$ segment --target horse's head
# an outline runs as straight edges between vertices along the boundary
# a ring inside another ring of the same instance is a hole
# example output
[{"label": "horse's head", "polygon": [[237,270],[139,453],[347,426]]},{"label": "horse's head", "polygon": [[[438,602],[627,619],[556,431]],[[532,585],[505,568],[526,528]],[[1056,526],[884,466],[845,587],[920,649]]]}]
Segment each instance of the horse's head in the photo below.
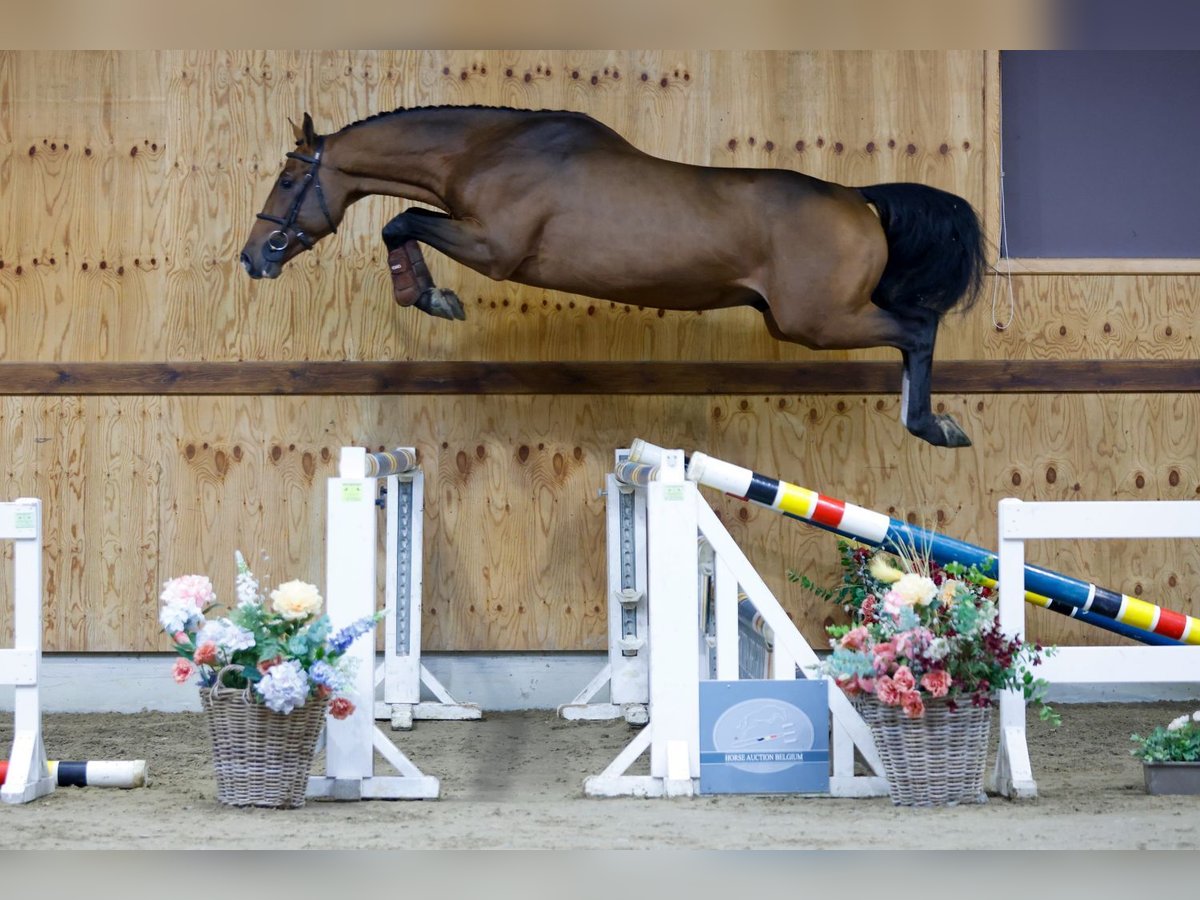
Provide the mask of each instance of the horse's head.
[{"label": "horse's head", "polygon": [[310,114],[305,113],[302,126],[295,126],[296,150],[287,154],[287,160],[274,185],[242,251],[240,261],[251,278],[275,278],[280,274],[283,264],[327,235],[335,232],[347,206],[347,192],[336,172],[326,168],[323,182],[322,171],[325,137],[315,134]]}]

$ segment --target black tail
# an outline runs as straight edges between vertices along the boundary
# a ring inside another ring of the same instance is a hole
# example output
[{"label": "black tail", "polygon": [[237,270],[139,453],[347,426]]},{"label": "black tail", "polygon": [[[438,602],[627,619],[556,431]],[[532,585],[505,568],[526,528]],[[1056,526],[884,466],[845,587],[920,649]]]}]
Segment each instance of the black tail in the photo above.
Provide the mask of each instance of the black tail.
[{"label": "black tail", "polygon": [[882,277],[872,296],[873,301],[882,308],[899,313],[914,305],[941,315],[963,300],[965,310],[973,303],[981,286],[985,267],[984,241],[977,214],[966,200],[954,194],[916,183],[891,183],[858,188],[859,193],[878,210],[888,243],[889,257]]}]

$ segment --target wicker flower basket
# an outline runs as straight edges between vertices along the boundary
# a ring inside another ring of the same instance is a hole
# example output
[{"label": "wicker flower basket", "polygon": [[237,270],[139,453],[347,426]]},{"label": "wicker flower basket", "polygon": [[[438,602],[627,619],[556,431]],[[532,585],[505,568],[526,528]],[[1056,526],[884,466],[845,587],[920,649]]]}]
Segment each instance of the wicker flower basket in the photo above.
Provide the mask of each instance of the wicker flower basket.
[{"label": "wicker flower basket", "polygon": [[248,689],[233,689],[222,686],[219,678],[213,688],[200,688],[201,705],[211,732],[218,801],[224,805],[282,808],[297,808],[304,805],[307,783],[318,736],[324,724],[329,701],[312,699],[288,714],[277,713],[254,701]]},{"label": "wicker flower basket", "polygon": [[856,706],[869,726],[882,760],[893,804],[901,806],[948,806],[964,803],[986,802],[983,783],[990,731],[991,710],[962,703],[952,712],[944,699],[926,700],[924,716],[914,719],[907,717],[899,706],[886,706],[874,699],[860,698]]}]

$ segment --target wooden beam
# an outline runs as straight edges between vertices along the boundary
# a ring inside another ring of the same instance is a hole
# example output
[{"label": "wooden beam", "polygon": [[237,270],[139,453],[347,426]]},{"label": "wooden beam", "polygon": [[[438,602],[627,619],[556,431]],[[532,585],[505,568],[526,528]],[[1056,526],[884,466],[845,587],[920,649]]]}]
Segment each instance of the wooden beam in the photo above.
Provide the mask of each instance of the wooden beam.
[{"label": "wooden beam", "polygon": [[[153,363],[105,362],[73,363],[21,362],[0,363],[0,395],[272,395],[467,394],[727,395],[734,394],[886,394],[900,390],[899,362],[591,362],[418,362],[350,361],[295,362],[253,361]],[[1200,360],[986,360],[982,361],[943,361],[935,364],[933,386],[937,393],[1146,393],[1200,391]]]},{"label": "wooden beam", "polygon": [[995,273],[1001,275],[1130,275],[1191,275],[1200,274],[1200,258],[1002,258],[995,261]]}]

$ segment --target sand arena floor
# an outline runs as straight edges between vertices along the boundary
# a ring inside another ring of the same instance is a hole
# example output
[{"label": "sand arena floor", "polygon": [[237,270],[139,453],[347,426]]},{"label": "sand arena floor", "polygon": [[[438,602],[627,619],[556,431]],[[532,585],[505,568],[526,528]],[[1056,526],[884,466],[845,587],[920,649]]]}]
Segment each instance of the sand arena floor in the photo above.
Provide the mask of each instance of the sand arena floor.
[{"label": "sand arena floor", "polygon": [[[1062,848],[1065,835],[1076,848],[1195,848],[1200,846],[1200,797],[1158,797],[1145,794],[1140,763],[1128,755],[1130,732],[1142,732],[1194,708],[1194,704],[1061,705],[1063,723],[1057,730],[1031,720],[1030,752],[1041,795],[1035,803],[1013,803],[995,796],[985,804],[942,809],[895,808],[888,799],[848,800],[786,796],[728,796],[670,800],[588,800],[581,795],[584,776],[600,772],[632,736],[626,723],[566,723],[547,711],[493,714],[480,723],[420,723],[396,742],[426,772],[441,778],[442,798],[436,801],[309,802],[299,810],[238,809],[217,804],[206,725],[200,714],[51,714],[43,719],[48,754],[54,759],[147,759],[150,784],[135,790],[60,788],[48,797],[23,806],[0,805],[0,827],[6,848],[220,848],[265,849],[517,848],[856,849],[869,845],[929,848],[932,833],[937,847],[967,849]],[[7,750],[11,737],[11,715],[0,716],[0,746]]]}]

